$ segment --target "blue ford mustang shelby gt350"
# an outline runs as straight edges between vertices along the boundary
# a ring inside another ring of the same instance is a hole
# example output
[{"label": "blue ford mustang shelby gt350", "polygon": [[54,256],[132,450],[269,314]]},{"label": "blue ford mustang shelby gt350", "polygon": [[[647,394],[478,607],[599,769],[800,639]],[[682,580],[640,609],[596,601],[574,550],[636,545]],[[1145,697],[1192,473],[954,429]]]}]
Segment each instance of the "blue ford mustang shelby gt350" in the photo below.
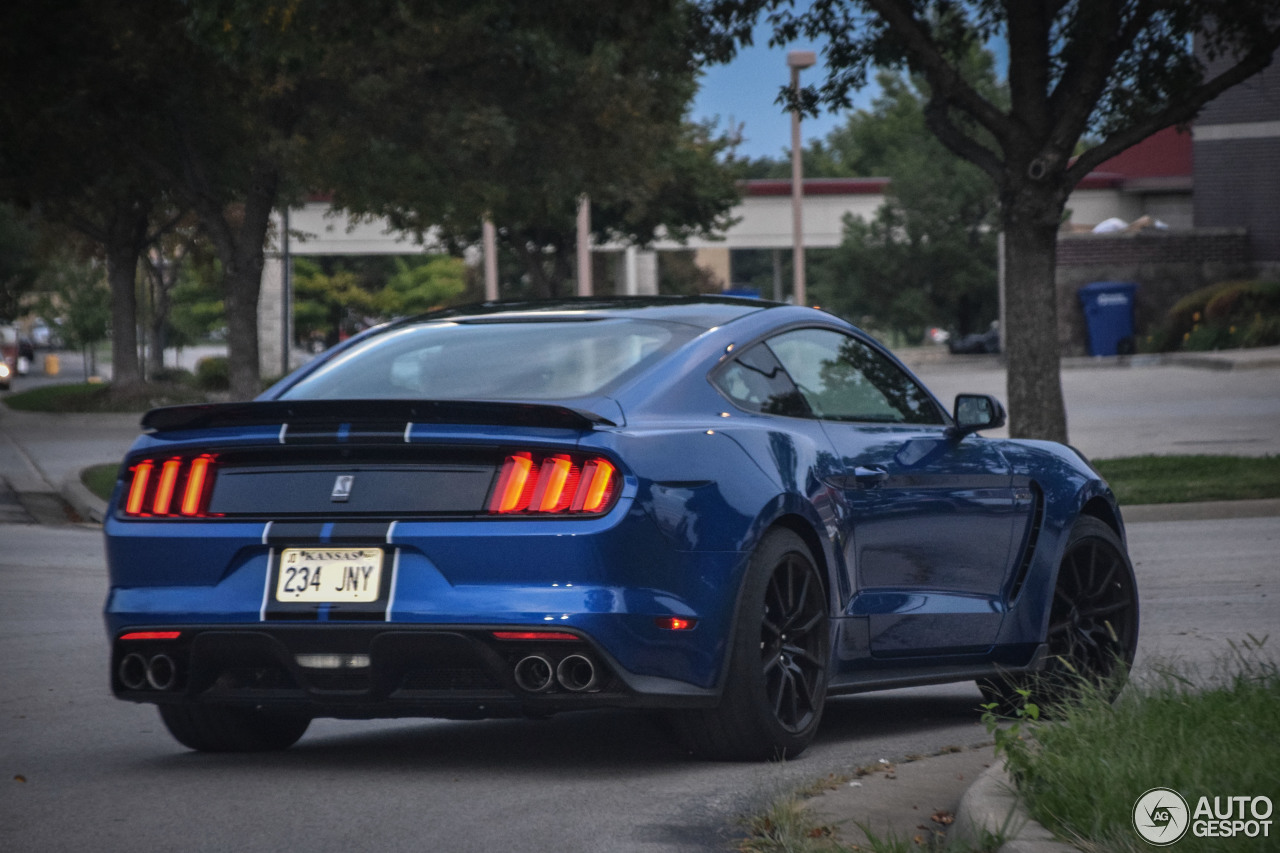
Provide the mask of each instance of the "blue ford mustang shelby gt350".
[{"label": "blue ford mustang shelby gt350", "polygon": [[960,395],[949,414],[890,353],[857,329],[821,311],[745,299],[711,297],[494,304],[439,312],[378,327],[317,358],[251,402],[154,409],[124,462],[105,529],[111,582],[106,608],[113,692],[122,700],[155,703],[170,733],[186,747],[211,751],[280,749],[300,739],[312,718],[539,716],[574,708],[629,707],[664,710],[688,750],[710,757],[749,759],[798,754],[812,740],[828,695],[972,679],[996,699],[1018,684],[1053,693],[1067,675],[1103,680],[1132,661],[1138,630],[1137,592],[1118,506],[1109,488],[1076,451],[1053,443],[980,437],[1005,421],[1002,406],[988,395]]}]

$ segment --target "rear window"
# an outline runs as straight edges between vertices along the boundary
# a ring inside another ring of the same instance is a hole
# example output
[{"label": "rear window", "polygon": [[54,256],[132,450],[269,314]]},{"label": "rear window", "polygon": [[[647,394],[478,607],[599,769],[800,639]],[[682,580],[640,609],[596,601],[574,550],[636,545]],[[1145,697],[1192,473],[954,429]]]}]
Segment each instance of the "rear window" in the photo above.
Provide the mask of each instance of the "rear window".
[{"label": "rear window", "polygon": [[615,318],[585,319],[572,320],[439,322],[406,327],[375,335],[346,351],[283,393],[281,399],[417,398],[439,400],[462,399],[489,400],[556,400],[599,395],[622,383],[699,333],[697,328],[675,324]]}]

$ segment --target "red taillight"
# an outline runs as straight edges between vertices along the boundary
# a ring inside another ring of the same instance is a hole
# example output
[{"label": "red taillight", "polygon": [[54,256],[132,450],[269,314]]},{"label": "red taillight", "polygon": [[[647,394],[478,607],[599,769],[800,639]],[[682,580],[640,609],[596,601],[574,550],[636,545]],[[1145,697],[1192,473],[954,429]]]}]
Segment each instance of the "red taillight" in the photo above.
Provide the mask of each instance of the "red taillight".
[{"label": "red taillight", "polygon": [[515,631],[494,631],[493,636],[499,640],[544,641],[576,641],[581,638],[573,634],[562,632]]},{"label": "red taillight", "polygon": [[550,454],[536,459],[532,453],[525,452],[509,455],[505,458],[489,502],[489,512],[497,514],[527,513],[550,514],[600,514],[608,509],[618,489],[617,469],[607,460],[600,457],[582,458],[567,454]]},{"label": "red taillight", "polygon": [[119,639],[123,641],[142,640],[174,640],[180,637],[181,632],[177,631],[142,631],[138,632],[133,632],[122,635]]},{"label": "red taillight", "polygon": [[139,517],[206,517],[208,498],[212,490],[214,457],[206,454],[196,457],[174,457],[161,461],[146,458],[130,468],[131,477],[124,507],[124,515]]},{"label": "red taillight", "polygon": [[678,631],[691,630],[696,626],[697,620],[679,617],[662,617],[655,620],[658,627],[667,630]]}]

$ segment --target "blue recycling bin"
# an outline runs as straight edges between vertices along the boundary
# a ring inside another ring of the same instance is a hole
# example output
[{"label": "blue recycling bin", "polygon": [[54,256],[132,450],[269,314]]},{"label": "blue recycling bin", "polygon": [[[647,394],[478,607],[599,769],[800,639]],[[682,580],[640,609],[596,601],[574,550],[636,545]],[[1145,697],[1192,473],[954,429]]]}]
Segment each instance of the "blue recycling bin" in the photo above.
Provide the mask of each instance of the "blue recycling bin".
[{"label": "blue recycling bin", "polygon": [[1078,294],[1084,313],[1090,354],[1094,356],[1108,356],[1120,354],[1130,354],[1134,352],[1134,301],[1138,285],[1132,282],[1100,281],[1087,284],[1079,289]]}]

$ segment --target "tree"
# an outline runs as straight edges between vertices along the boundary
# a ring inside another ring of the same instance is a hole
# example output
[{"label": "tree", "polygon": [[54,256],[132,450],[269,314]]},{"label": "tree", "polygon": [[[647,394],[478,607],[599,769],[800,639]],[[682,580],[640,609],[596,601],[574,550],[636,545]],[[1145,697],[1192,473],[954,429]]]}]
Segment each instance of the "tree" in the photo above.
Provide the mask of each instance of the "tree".
[{"label": "tree", "polygon": [[[880,329],[897,331],[909,340],[919,340],[927,325],[942,323],[962,335],[983,328],[997,316],[995,189],[979,169],[946,149],[925,127],[924,96],[904,75],[882,72],[877,78],[882,91],[869,108],[852,113],[845,124],[804,152],[815,172],[832,176],[889,177],[885,203],[871,221],[846,219],[844,240],[826,264],[817,265],[812,274],[814,296],[824,305]],[[975,50],[965,75],[995,99],[1000,97],[989,53]]]},{"label": "tree", "polygon": [[416,263],[410,263],[403,258],[396,258],[396,271],[388,280],[386,286],[374,296],[382,314],[387,317],[416,315],[444,306],[460,297],[466,291],[467,281],[466,265],[461,259],[445,255],[435,255]]},{"label": "tree", "polygon": [[[591,199],[594,239],[648,243],[661,231],[677,239],[722,228],[738,195],[732,174],[719,162],[730,141],[711,127],[684,121],[685,109],[697,86],[689,7],[683,0],[643,3],[620,0],[584,4],[575,0],[549,0],[539,3],[471,2],[451,20],[451,42],[443,46],[421,20],[407,21],[417,61],[392,66],[401,77],[385,83],[403,96],[392,110],[359,113],[369,137],[337,139],[342,166],[332,187],[335,203],[352,211],[387,216],[397,225],[424,232],[437,227],[457,245],[475,245],[484,216],[496,222],[503,245],[520,258],[533,296],[561,295],[573,270],[578,198],[585,193]],[[444,83],[456,87],[454,100],[440,97]]]},{"label": "tree", "polygon": [[113,390],[127,391],[141,382],[136,331],[136,281],[139,255],[168,225],[157,218],[165,191],[140,154],[162,136],[160,122],[164,114],[159,96],[172,69],[181,68],[183,59],[172,4],[164,0],[85,2],[81,0],[51,0],[47,3],[12,3],[0,5],[0,111],[0,196],[36,211],[41,219],[72,229],[100,245],[111,290]]},{"label": "tree", "polygon": [[87,356],[84,360],[87,379],[90,372],[96,372],[95,345],[106,337],[112,316],[111,309],[112,294],[100,263],[64,253],[50,259],[40,275],[41,299],[36,311],[52,326],[60,318],[59,333],[67,346],[81,349]]},{"label": "tree", "polygon": [[[1273,0],[971,0],[817,0],[802,11],[781,0],[711,0],[704,6],[709,59],[724,59],[744,40],[761,12],[767,11],[777,41],[786,42],[800,35],[825,40],[826,79],[800,93],[798,105],[812,112],[820,103],[843,108],[874,65],[911,69],[928,83],[927,124],[945,146],[982,169],[997,187],[1006,251],[1006,341],[1010,430],[1014,436],[1068,439],[1061,387],[1055,288],[1056,238],[1067,198],[1078,182],[1098,165],[1162,128],[1190,122],[1205,103],[1269,65],[1280,43],[1280,15]],[[1009,106],[997,104],[968,81],[961,70],[968,52],[997,38],[1008,45]],[[1087,136],[1094,141],[1077,156],[1077,144]],[[1211,74],[1205,60],[1216,60]]]},{"label": "tree", "polygon": [[0,322],[12,321],[20,314],[20,300],[35,284],[38,272],[36,253],[37,234],[30,217],[24,215],[12,205],[0,202]]}]

